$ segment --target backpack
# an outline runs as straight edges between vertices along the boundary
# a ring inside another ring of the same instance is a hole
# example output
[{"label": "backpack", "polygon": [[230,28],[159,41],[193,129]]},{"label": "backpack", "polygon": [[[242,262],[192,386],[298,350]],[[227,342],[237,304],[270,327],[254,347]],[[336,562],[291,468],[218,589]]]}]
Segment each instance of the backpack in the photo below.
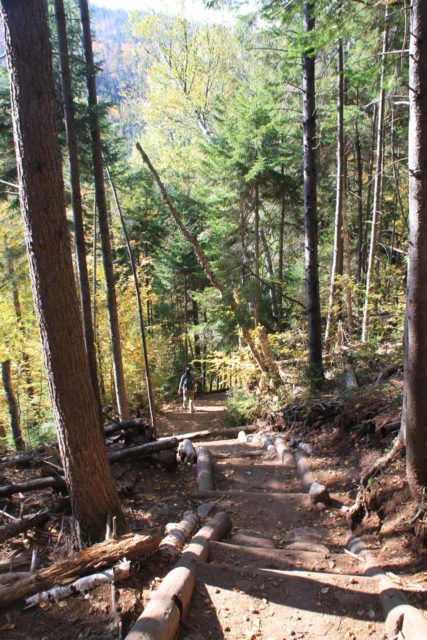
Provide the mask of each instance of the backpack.
[{"label": "backpack", "polygon": [[194,388],[194,380],[190,374],[185,374],[182,386],[184,390],[190,390]]}]

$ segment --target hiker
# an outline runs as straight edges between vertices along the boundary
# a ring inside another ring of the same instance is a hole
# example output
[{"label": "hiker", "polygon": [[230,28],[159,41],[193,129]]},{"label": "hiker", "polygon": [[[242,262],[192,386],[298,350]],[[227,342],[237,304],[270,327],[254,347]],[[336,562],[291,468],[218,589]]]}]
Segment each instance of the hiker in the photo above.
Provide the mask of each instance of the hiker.
[{"label": "hiker", "polygon": [[179,385],[178,394],[183,394],[182,407],[184,411],[187,407],[187,402],[189,406],[189,412],[193,414],[195,410],[194,405],[195,381],[192,376],[190,367],[186,367],[185,373],[182,376]]}]

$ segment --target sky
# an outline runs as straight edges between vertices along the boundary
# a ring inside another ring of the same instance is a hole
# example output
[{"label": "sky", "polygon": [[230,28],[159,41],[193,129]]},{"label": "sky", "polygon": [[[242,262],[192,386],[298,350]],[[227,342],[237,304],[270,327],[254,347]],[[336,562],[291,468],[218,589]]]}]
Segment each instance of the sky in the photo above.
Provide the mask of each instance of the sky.
[{"label": "sky", "polygon": [[208,23],[216,23],[229,24],[234,21],[233,14],[228,9],[216,10],[207,9],[202,0],[91,0],[91,4],[116,9],[136,10],[149,11],[153,10],[160,11],[169,15],[182,15],[193,20]]}]

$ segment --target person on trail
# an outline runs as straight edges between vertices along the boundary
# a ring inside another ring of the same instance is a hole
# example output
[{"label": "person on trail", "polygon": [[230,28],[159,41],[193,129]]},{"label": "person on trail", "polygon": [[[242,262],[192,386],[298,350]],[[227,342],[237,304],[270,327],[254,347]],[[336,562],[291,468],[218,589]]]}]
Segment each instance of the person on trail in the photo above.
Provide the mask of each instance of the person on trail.
[{"label": "person on trail", "polygon": [[182,393],[183,397],[182,402],[182,407],[185,411],[188,403],[189,411],[191,414],[195,412],[194,402],[195,386],[195,381],[191,373],[190,367],[186,367],[185,373],[181,377],[178,390],[178,394]]}]

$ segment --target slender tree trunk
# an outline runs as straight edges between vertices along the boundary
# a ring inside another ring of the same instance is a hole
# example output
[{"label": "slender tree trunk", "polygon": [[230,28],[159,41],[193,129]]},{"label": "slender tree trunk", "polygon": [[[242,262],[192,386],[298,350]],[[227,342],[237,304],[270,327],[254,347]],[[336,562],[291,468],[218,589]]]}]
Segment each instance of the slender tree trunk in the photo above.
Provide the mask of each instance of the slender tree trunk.
[{"label": "slender tree trunk", "polygon": [[64,115],[68,150],[74,229],[74,240],[82,314],[85,345],[93,387],[100,414],[102,413],[98,382],[95,341],[92,318],[90,288],[86,257],[86,250],[83,219],[77,133],[75,121],[75,112],[72,88],[67,37],[66,19],[63,0],[55,0],[55,13],[58,39]]},{"label": "slender tree trunk", "polygon": [[330,337],[334,332],[336,323],[341,314],[341,286],[337,286],[337,276],[342,276],[343,272],[343,214],[344,188],[344,159],[345,151],[344,147],[345,143],[344,138],[344,73],[343,50],[342,40],[340,39],[338,45],[337,120],[337,147],[336,151],[337,159],[336,184],[336,202],[333,255],[329,296],[329,301],[328,312],[325,335],[325,346],[329,345]]},{"label": "slender tree trunk", "polygon": [[364,306],[362,328],[362,342],[366,342],[368,338],[370,303],[370,294],[374,272],[380,209],[382,185],[383,145],[384,114],[385,108],[385,77],[386,55],[388,44],[388,10],[386,6],[385,17],[385,25],[383,35],[382,60],[381,68],[377,134],[376,157],[373,205],[371,227],[371,232],[367,270]]},{"label": "slender tree trunk", "polygon": [[146,385],[151,425],[154,437],[157,437],[156,426],[156,418],[154,397],[150,374],[150,370],[146,337],[145,326],[141,296],[138,275],[130,241],[129,236],[115,186],[113,181],[107,164],[105,164],[108,178],[113,194],[120,220],[127,249],[128,256],[132,272],[137,303],[141,343],[143,356]]},{"label": "slender tree trunk", "polygon": [[85,538],[101,537],[105,532],[105,523],[108,515],[117,515],[120,530],[125,529],[125,520],[111,474],[84,346],[83,330],[73,270],[70,240],[65,210],[60,148],[56,128],[57,117],[47,16],[47,3],[36,0],[1,0],[1,13],[5,30],[5,39],[11,86],[11,105],[21,204],[34,301],[41,337],[45,364],[62,462],[75,516]]},{"label": "slender tree trunk", "polygon": [[[19,332],[23,341],[25,340],[25,333],[22,318],[22,314],[19,291],[17,281],[12,254],[5,241],[5,250],[8,273],[12,289],[12,296],[15,316]],[[23,368],[26,385],[26,392],[31,400],[34,396],[34,383],[31,372],[30,361],[29,355],[24,347],[22,347],[21,352]]]},{"label": "slender tree trunk", "polygon": [[374,170],[375,152],[377,134],[378,116],[378,105],[375,104],[373,109],[372,128],[372,138],[370,151],[368,177],[366,203],[366,222],[364,226],[362,261],[362,274],[366,274],[367,268],[368,246],[368,220],[370,220],[371,214],[372,190]]},{"label": "slender tree trunk", "polygon": [[303,31],[307,39],[308,49],[304,52],[302,60],[302,100],[303,122],[303,154],[304,188],[305,238],[305,257],[306,303],[308,326],[308,360],[314,382],[320,382],[324,379],[322,356],[322,335],[318,267],[318,234],[317,211],[317,181],[316,158],[316,114],[315,91],[315,55],[309,41],[310,35],[314,32],[315,22],[313,12],[314,2],[307,1],[303,3]]},{"label": "slender tree trunk", "polygon": [[[194,337],[194,351],[197,371],[199,372],[198,377],[202,379],[203,377],[203,372],[201,358],[201,354],[200,337],[199,333],[195,332]],[[192,304],[192,312],[193,324],[196,328],[199,324],[199,310],[197,301],[192,296],[191,300]]]},{"label": "slender tree trunk", "polygon": [[357,121],[355,122],[355,140],[354,144],[356,164],[357,186],[357,248],[357,284],[361,283],[362,276],[363,262],[363,225],[363,165],[361,149],[361,144]]},{"label": "slender tree trunk", "polygon": [[406,425],[406,455],[407,477],[411,492],[418,501],[424,500],[424,494],[427,484],[427,460],[426,451],[427,429],[427,386],[426,382],[427,360],[427,260],[427,132],[427,4],[422,0],[412,0],[411,17],[409,65],[409,92],[410,108],[409,131],[409,218],[410,227],[407,300],[407,346],[405,356]]},{"label": "slender tree trunk", "polygon": [[11,428],[16,450],[20,451],[25,449],[25,443],[23,439],[21,427],[20,416],[16,396],[13,387],[11,373],[11,364],[10,360],[2,361],[2,378],[3,386],[6,397],[10,418]]},{"label": "slender tree trunk", "polygon": [[265,262],[269,278],[271,282],[269,287],[272,310],[273,310],[273,315],[277,323],[279,314],[278,310],[277,293],[277,287],[274,283],[275,277],[274,278],[273,264],[267,239],[266,235],[263,228],[261,226],[260,233],[260,239],[262,244],[265,257]]},{"label": "slender tree trunk", "polygon": [[254,214],[254,218],[255,226],[254,224],[255,244],[255,270],[254,268],[255,276],[255,315],[254,319],[255,323],[255,327],[260,323],[261,311],[261,291],[259,275],[260,277],[260,227],[259,204],[259,185],[257,180],[255,186],[254,201],[255,199]]},{"label": "slender tree trunk", "polygon": [[187,276],[184,272],[184,298],[183,302],[184,320],[184,339],[185,367],[189,366],[188,365],[189,359],[188,351],[189,353],[188,336],[188,291]]},{"label": "slender tree trunk", "polygon": [[353,336],[353,310],[351,284],[352,280],[351,265],[350,239],[349,230],[346,188],[347,178],[347,158],[344,152],[343,165],[343,199],[342,220],[343,248],[344,272],[346,276],[346,281],[344,285],[347,316],[347,328],[349,337]]},{"label": "slender tree trunk", "polygon": [[128,418],[128,411],[122,357],[119,322],[117,304],[113,263],[103,171],[102,147],[99,126],[95,68],[94,64],[88,2],[87,0],[79,0],[80,11],[83,35],[83,43],[85,54],[88,97],[92,143],[92,152],[96,199],[98,214],[107,296],[107,307],[108,311],[113,364],[114,382],[118,412],[121,419]]},{"label": "slender tree trunk", "polygon": [[[278,268],[278,276],[279,284],[277,290],[278,321],[277,323],[279,332],[283,330],[283,288],[284,284],[283,282],[284,260],[284,241],[285,219],[285,199],[283,195],[281,199],[281,204],[279,228],[279,245]],[[281,175],[284,176],[284,167],[282,164],[281,169]]]}]

